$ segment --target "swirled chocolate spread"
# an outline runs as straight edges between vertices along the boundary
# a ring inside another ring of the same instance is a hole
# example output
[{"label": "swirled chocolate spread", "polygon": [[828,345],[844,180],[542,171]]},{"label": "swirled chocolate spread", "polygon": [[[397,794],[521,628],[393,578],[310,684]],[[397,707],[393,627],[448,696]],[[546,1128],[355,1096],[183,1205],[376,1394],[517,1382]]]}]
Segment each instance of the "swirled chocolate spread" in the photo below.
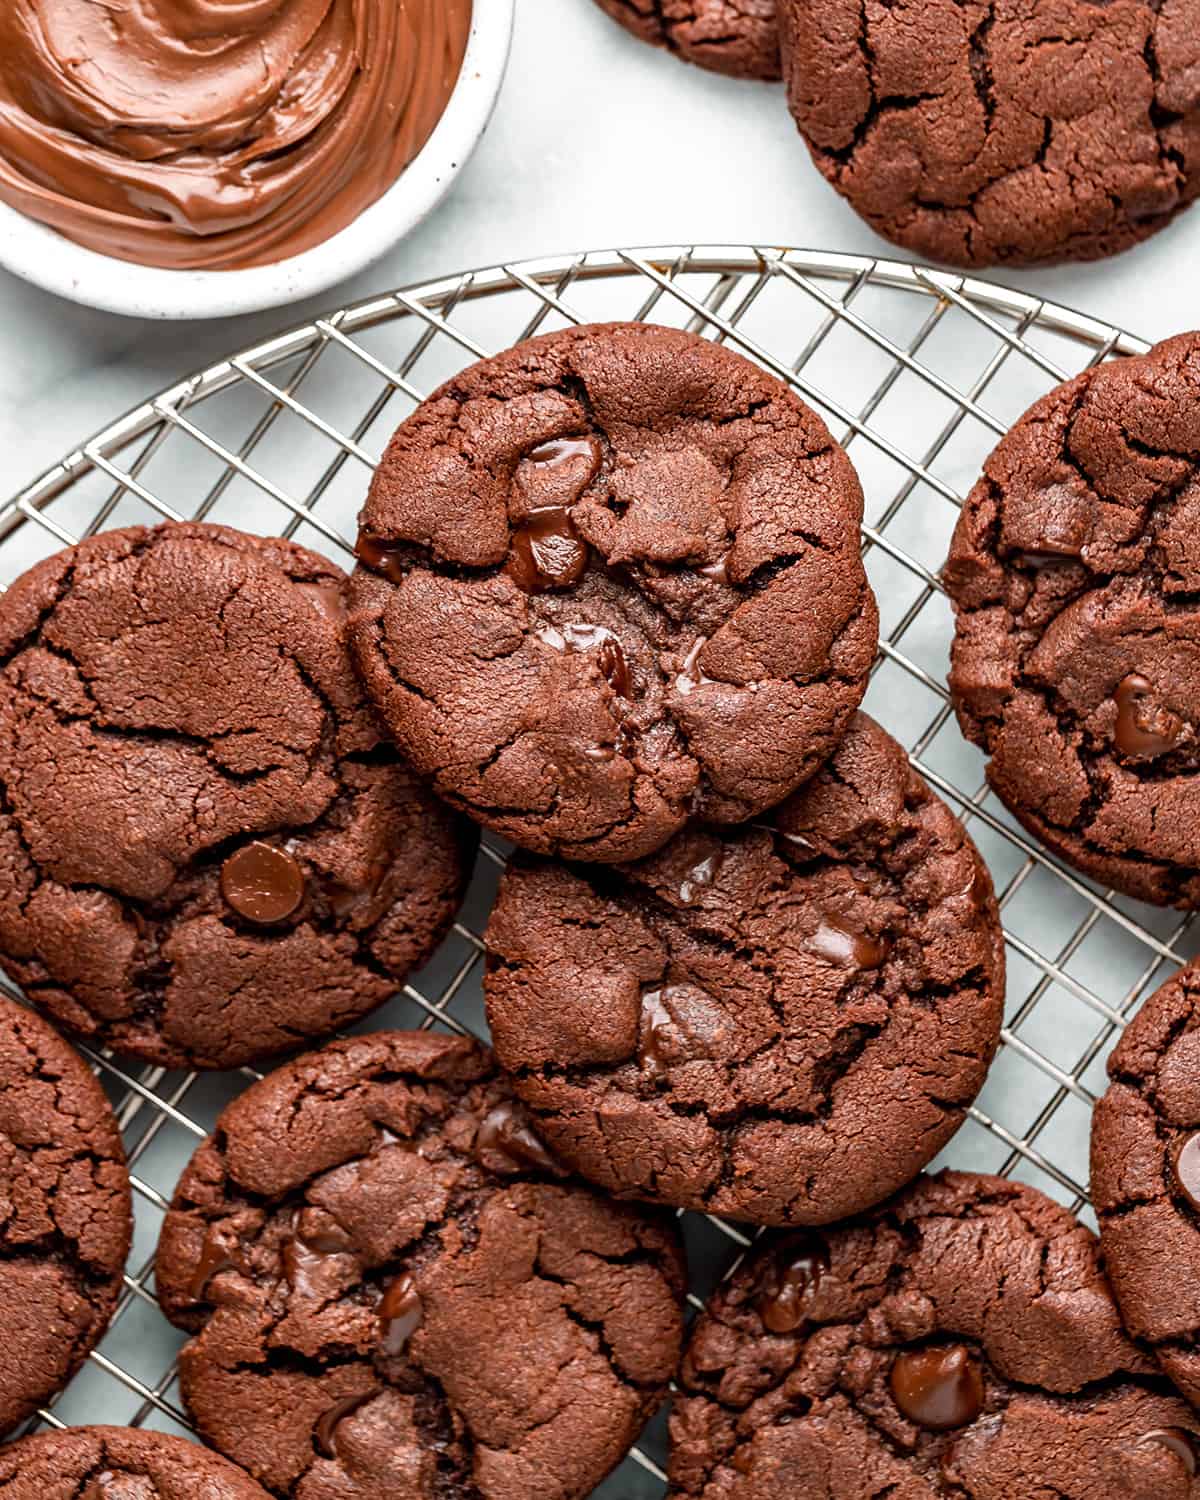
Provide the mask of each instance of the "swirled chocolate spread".
[{"label": "swirled chocolate spread", "polygon": [[472,15],[472,0],[6,0],[0,7],[0,199],[91,249],[132,262],[182,269],[234,269],[274,263],[311,248],[345,227],[389,188],[425,144],[448,103],[462,64]]}]

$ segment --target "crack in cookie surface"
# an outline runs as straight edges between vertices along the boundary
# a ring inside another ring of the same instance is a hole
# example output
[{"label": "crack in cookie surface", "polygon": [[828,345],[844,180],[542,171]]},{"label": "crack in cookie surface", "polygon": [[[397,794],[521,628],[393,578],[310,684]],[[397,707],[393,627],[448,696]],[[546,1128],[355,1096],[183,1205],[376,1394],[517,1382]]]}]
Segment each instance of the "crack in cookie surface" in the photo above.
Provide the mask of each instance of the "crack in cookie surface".
[{"label": "crack in cookie surface", "polygon": [[87,1426],[37,1434],[0,1449],[0,1495],[5,1500],[268,1500],[266,1492],[243,1472],[211,1452],[180,1438],[145,1429]]},{"label": "crack in cookie surface", "polygon": [[103,1090],[82,1059],[40,1018],[8,1000],[0,998],[0,1260],[6,1293],[0,1315],[0,1337],[11,1354],[0,1371],[0,1434],[7,1432],[65,1385],[103,1335],[116,1307],[132,1231],[131,1192],[117,1125]]},{"label": "crack in cookie surface", "polygon": [[671,1420],[671,1500],[763,1500],[786,1493],[841,1500],[901,1496],[915,1500],[1018,1500],[1039,1493],[1065,1500],[1190,1500],[1200,1494],[1194,1460],[1200,1446],[1195,1417],[1123,1329],[1103,1272],[1095,1238],[1066,1211],[1030,1188],[997,1179],[949,1172],[919,1182],[876,1212],[820,1234],[769,1237],[715,1295],[693,1331]]},{"label": "crack in cookie surface", "polygon": [[738,823],[782,799],[828,758],[861,698],[877,640],[878,616],[858,551],[863,497],[852,467],[819,420],[781,385],[732,352],[679,331],[643,325],[611,325],[547,335],[465,371],[432,397],[399,429],[380,467],[362,518],[350,635],[367,688],[406,754],[446,799],[502,835],[536,851],[609,862],[650,853],[693,816]]},{"label": "crack in cookie surface", "polygon": [[356,686],[341,638],[343,574],[324,559],[293,545],[203,524],[107,532],[36,566],[0,602],[0,861],[7,891],[0,903],[0,953],[33,1000],[63,1025],[99,1043],[164,1066],[236,1066],[334,1030],[382,1002],[437,945],[459,901],[474,839],[400,764]]},{"label": "crack in cookie surface", "polygon": [[782,77],[776,0],[596,0],[601,9],[643,41],[666,48],[684,60],[728,76],[775,81]]},{"label": "crack in cookie surface", "polygon": [[684,1268],[676,1232],[666,1219],[608,1203],[565,1178],[497,1076],[489,1054],[472,1042],[426,1034],[386,1033],[334,1045],[279,1070],[229,1108],[181,1181],[158,1251],[158,1289],[167,1314],[195,1335],[179,1359],[184,1394],[205,1436],[277,1494],[311,1500],[403,1494],[418,1500],[521,1500],[535,1492],[559,1500],[582,1500],[620,1460],[664,1395],[680,1354]]},{"label": "crack in cookie surface", "polygon": [[1092,1133],[1092,1189],[1106,1262],[1128,1328],[1154,1350],[1162,1367],[1191,1401],[1200,1403],[1200,1305],[1192,1273],[1200,1264],[1200,1187],[1193,1165],[1200,1122],[1200,970],[1193,962],[1161,986],[1144,1004],[1109,1058],[1110,1087],[1094,1111]]},{"label": "crack in cookie surface", "polygon": [[547,1141],[565,1160],[610,1192],[765,1223],[826,1223],[892,1194],[926,1164],[960,1124],[998,1045],[1003,991],[1003,944],[990,878],[960,824],[910,768],[901,748],[861,713],[832,760],[801,792],[747,830],[689,830],[647,861],[613,870],[516,860],[505,877],[487,932],[486,1000],[496,1052]]},{"label": "crack in cookie surface", "polygon": [[1163,228],[1200,193],[1200,92],[1195,65],[1194,18],[1187,4],[1142,0],[779,0],[790,108],[820,170],[878,232],[919,254],[966,266],[1097,258],[1125,249]]},{"label": "crack in cookie surface", "polygon": [[1196,818],[1200,803],[1200,733],[1195,706],[1200,689],[1200,557],[1194,544],[1200,505],[1199,339],[1187,334],[1156,347],[1150,354],[1090,371],[1048,395],[1024,416],[991,456],[958,524],[943,577],[957,612],[950,684],[960,725],[992,757],[987,772],[993,788],[1032,831],[1085,873],[1142,899],[1187,907],[1200,902],[1200,847]]}]

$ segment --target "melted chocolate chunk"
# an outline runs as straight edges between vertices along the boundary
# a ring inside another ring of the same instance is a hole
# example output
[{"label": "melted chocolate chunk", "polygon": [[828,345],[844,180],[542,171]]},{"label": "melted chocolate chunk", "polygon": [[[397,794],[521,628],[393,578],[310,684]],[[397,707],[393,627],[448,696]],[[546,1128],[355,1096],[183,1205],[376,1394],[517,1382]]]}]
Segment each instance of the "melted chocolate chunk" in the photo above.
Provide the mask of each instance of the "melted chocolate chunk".
[{"label": "melted chocolate chunk", "polygon": [[832,962],[843,966],[866,970],[878,968],[886,961],[891,945],[887,939],[878,938],[850,929],[841,915],[826,912],[814,934],[808,940],[808,946],[815,952]]},{"label": "melted chocolate chunk", "polygon": [[236,1264],[229,1251],[215,1231],[210,1229],[206,1236],[189,1288],[191,1298],[196,1301],[202,1300],[209,1284],[216,1275],[225,1270],[234,1268]]},{"label": "melted chocolate chunk", "polygon": [[314,1426],[314,1439],[319,1452],[325,1457],[331,1459],[337,1459],[336,1430],[340,1423],[374,1399],[380,1392],[380,1387],[359,1394],[342,1398],[321,1415]]},{"label": "melted chocolate chunk", "polygon": [[341,586],[335,583],[301,583],[296,586],[320,613],[340,628],[344,624],[346,617],[346,607]]},{"label": "melted chocolate chunk", "polygon": [[1180,1427],[1170,1427],[1149,1431],[1134,1445],[1139,1447],[1149,1444],[1161,1445],[1180,1461],[1188,1475],[1192,1477],[1196,1476],[1200,1459],[1200,1448],[1196,1433]]},{"label": "melted chocolate chunk", "polygon": [[718,877],[724,862],[724,846],[717,846],[713,851],[690,869],[679,887],[679,900],[686,905],[691,904],[699,891],[712,886]]},{"label": "melted chocolate chunk", "polygon": [[518,1172],[534,1171],[560,1174],[561,1170],[542,1142],[511,1101],[504,1101],[494,1107],[484,1118],[476,1135],[475,1150],[477,1157],[502,1158],[510,1170]]},{"label": "melted chocolate chunk", "polygon": [[723,585],[728,585],[730,580],[728,573],[729,554],[727,553],[713,562],[698,567],[694,570],[705,578]]},{"label": "melted chocolate chunk", "polygon": [[328,1256],[302,1240],[298,1238],[288,1242],[283,1248],[283,1263],[286,1276],[295,1296],[307,1300],[320,1300],[324,1294],[321,1273]]},{"label": "melted chocolate chunk", "polygon": [[1179,742],[1184,728],[1182,720],[1168,709],[1155,703],[1152,698],[1155,690],[1150,681],[1140,674],[1131,673],[1121,681],[1114,696],[1118,711],[1114,736],[1115,747],[1129,759],[1149,759],[1171,752]]},{"label": "melted chocolate chunk", "polygon": [[655,1082],[665,1077],[671,1066],[705,1054],[704,1040],[720,1030],[726,1021],[724,1011],[714,999],[693,987],[667,984],[643,991],[638,1060],[644,1073]]},{"label": "melted chocolate chunk", "polygon": [[897,1356],[891,1370],[890,1387],[897,1406],[909,1420],[931,1431],[943,1432],[970,1425],[982,1411],[984,1396],[983,1378],[976,1360],[966,1346],[956,1346],[904,1351]]},{"label": "melted chocolate chunk", "polygon": [[600,460],[600,451],[595,439],[588,437],[554,439],[538,445],[528,453],[525,461],[537,468],[551,470],[560,469],[567,465],[578,465],[583,476],[576,484],[576,494],[581,493],[598,471]]},{"label": "melted chocolate chunk", "polygon": [[296,860],[283,849],[257,841],[234,852],[223,864],[220,881],[222,893],[229,906],[245,919],[260,925],[271,925],[287,919],[299,908],[305,896],[306,884],[304,872]]},{"label": "melted chocolate chunk", "polygon": [[410,550],[409,544],[399,541],[393,541],[364,529],[359,534],[355,548],[355,555],[363,565],[396,583],[402,582],[407,573],[406,558]]},{"label": "melted chocolate chunk", "polygon": [[828,1249],[824,1242],[813,1235],[788,1242],[770,1264],[762,1286],[762,1292],[755,1305],[758,1315],[769,1332],[779,1335],[788,1335],[797,1331],[804,1322],[808,1304],[829,1267]]},{"label": "melted chocolate chunk", "polygon": [[655,988],[644,993],[642,1000],[641,1037],[638,1059],[641,1067],[653,1080],[663,1077],[677,1056],[674,1019],[665,1002],[669,989]]},{"label": "melted chocolate chunk", "polygon": [[681,669],[675,679],[676,690],[685,695],[692,693],[698,688],[714,681],[705,675],[699,665],[699,657],[707,641],[707,637],[700,637],[690,649],[685,658]]},{"label": "melted chocolate chunk", "polygon": [[1174,1150],[1171,1155],[1172,1174],[1177,1188],[1193,1209],[1200,1213],[1200,1132],[1195,1132],[1184,1139]]},{"label": "melted chocolate chunk", "polygon": [[559,626],[547,626],[537,632],[538,638],[555,650],[579,654],[595,651],[599,669],[617,695],[627,699],[632,697],[633,689],[632,676],[619,638],[605,627],[586,623],[569,623]]},{"label": "melted chocolate chunk", "polygon": [[537,593],[570,588],[582,578],[588,563],[588,548],[577,532],[568,507],[552,506],[532,511],[514,533],[506,571],[516,584],[527,593]]},{"label": "melted chocolate chunk", "polygon": [[413,1278],[403,1274],[390,1284],[378,1307],[380,1347],[384,1355],[391,1358],[401,1358],[405,1353],[409,1341],[420,1327],[423,1320],[423,1306]]}]

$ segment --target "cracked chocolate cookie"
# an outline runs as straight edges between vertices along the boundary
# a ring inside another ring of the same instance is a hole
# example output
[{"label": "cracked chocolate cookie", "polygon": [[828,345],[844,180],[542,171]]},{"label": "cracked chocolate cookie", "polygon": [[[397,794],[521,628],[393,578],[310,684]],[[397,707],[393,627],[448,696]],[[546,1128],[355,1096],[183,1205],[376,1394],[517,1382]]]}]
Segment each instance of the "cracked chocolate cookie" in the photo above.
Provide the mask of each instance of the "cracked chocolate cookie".
[{"label": "cracked chocolate cookie", "polygon": [[1092,259],[1122,251],[1163,228],[1200,193],[1200,71],[1197,67],[1196,12],[1189,0],[778,0],[790,108],[819,169],[877,233],[921,255],[967,267]]},{"label": "cracked chocolate cookie", "polygon": [[582,1174],[613,1193],[765,1224],[821,1224],[867,1208],[909,1182],[955,1132],[983,1082],[998,1042],[1003,1000],[1004,949],[990,877],[960,823],[910,768],[901,746],[860,713],[829,765],[767,820],[739,830],[688,830],[651,859],[616,870],[517,860],[505,878],[488,930],[487,1007],[497,1055],[552,1150]]},{"label": "cracked chocolate cookie", "polygon": [[777,1500],[784,1495],[826,1500],[1028,1500],[1197,1500],[1200,1422],[1122,1329],[1092,1234],[1041,1193],[1001,1179],[950,1173],[925,1179],[873,1214],[819,1236],[769,1238],[719,1290],[694,1328],[671,1421],[671,1500]]},{"label": "cracked chocolate cookie", "polygon": [[157,1265],[158,1294],[169,1317],[196,1335],[179,1356],[183,1393],[205,1437],[277,1495],[306,1500],[530,1500],[582,1500],[620,1460],[664,1396],[681,1352],[684,1267],[671,1220],[613,1204],[565,1178],[495,1071],[491,1055],[474,1042],[426,1033],[389,1033],[338,1043],[280,1069],[229,1106],[185,1173],[164,1226]]},{"label": "cracked chocolate cookie", "polygon": [[243,1472],[219,1456],[181,1438],[146,1429],[94,1426],[42,1433],[0,1449],[0,1497],[4,1500],[268,1500],[266,1492]]},{"label": "cracked chocolate cookie", "polygon": [[1153,1348],[1163,1369],[1194,1405],[1200,1406],[1200,963],[1195,962],[1166,982],[1144,1005],[1109,1058],[1110,1087],[1093,1112],[1091,1194],[1099,1217],[1104,1258],[1130,1334]]},{"label": "cracked chocolate cookie", "polygon": [[727,76],[775,81],[781,78],[781,68],[777,0],[596,0],[601,9],[641,40],[668,49],[683,60]]},{"label": "cracked chocolate cookie", "polygon": [[124,1154],[115,1118],[102,1088],[81,1057],[41,1018],[0,996],[0,1270],[5,1294],[0,1312],[0,1434],[10,1431],[65,1385],[103,1335],[116,1308],[132,1231],[131,1195]]},{"label": "cracked chocolate cookie", "polygon": [[962,731],[988,752],[990,785],[1031,832],[1086,875],[1143,900],[1184,907],[1200,905],[1200,418],[1200,335],[1187,335],[1159,345],[1145,357],[1122,360],[1087,372],[1039,401],[999,445],[963,509],[943,576],[958,616],[950,684]]},{"label": "cracked chocolate cookie", "polygon": [[392,995],[407,973],[431,955],[457,908],[474,846],[474,832],[444,809],[399,762],[355,680],[342,637],[344,575],[325,559],[281,540],[250,537],[223,527],[183,524],[104,532],[35,566],[0,599],[0,959],[36,1005],[70,1030],[123,1054],[170,1067],[228,1068],[299,1046],[359,1018]]},{"label": "cracked chocolate cookie", "polygon": [[862,494],[854,469],[818,418],[780,383],[728,349],[681,331],[634,323],[580,328],[541,337],[467,370],[436,393],[396,432],[362,512],[350,634],[365,685],[403,750],[443,797],[494,831],[535,852],[606,862],[641,857],[658,848],[692,817],[739,823],[783,799],[831,754],[863,695],[877,640],[878,616],[858,552]]}]

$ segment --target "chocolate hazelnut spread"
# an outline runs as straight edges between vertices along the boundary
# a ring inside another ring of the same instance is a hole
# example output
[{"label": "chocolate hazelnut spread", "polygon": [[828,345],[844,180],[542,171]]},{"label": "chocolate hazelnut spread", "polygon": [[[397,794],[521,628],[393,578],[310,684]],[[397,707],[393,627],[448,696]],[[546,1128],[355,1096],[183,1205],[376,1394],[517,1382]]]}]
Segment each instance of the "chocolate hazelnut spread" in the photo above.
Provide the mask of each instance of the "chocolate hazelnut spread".
[{"label": "chocolate hazelnut spread", "polygon": [[178,269],[232,269],[274,263],[311,248],[341,230],[388,189],[425,144],[448,103],[462,64],[472,15],[472,0],[6,0],[0,7],[0,199],[87,247],[125,260]]}]

